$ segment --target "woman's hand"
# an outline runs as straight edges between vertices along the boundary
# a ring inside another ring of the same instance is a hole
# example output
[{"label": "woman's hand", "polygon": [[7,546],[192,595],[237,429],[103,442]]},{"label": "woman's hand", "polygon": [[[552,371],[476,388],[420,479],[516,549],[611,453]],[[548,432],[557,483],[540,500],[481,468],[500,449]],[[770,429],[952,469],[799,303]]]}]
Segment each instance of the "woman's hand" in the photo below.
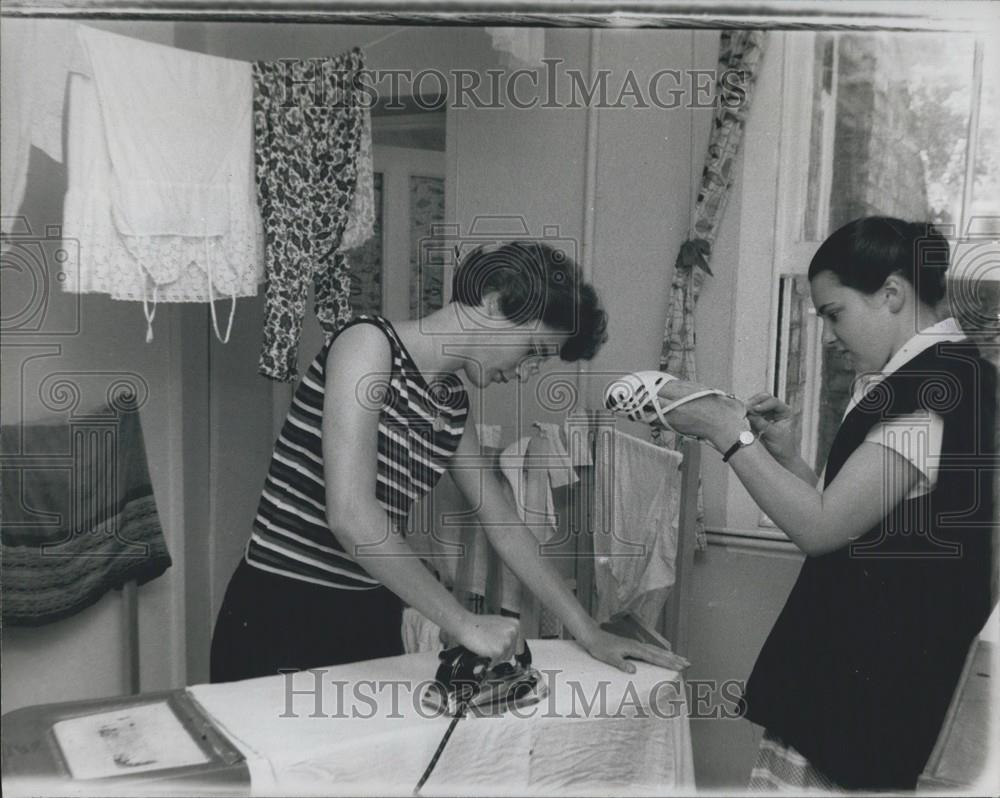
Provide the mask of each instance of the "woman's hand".
[{"label": "woman's hand", "polygon": [[[709,395],[687,403],[669,412],[665,417],[671,428],[681,434],[709,441],[718,448],[725,442],[726,447],[746,428],[744,404],[739,400],[730,396]],[[663,385],[658,393],[662,406],[708,387],[686,380],[672,380]]]},{"label": "woman's hand", "polygon": [[586,637],[577,640],[595,659],[609,664],[625,672],[632,673],[636,671],[635,665],[625,659],[627,658],[636,659],[676,671],[680,671],[688,667],[690,663],[685,658],[656,646],[651,645],[619,636],[601,629],[595,624],[592,630]]},{"label": "woman's hand", "polygon": [[769,453],[779,462],[788,463],[798,456],[798,443],[795,436],[794,423],[797,414],[786,404],[769,393],[757,393],[746,401],[747,415],[752,428]]},{"label": "woman's hand", "polygon": [[512,659],[518,648],[520,632],[519,620],[499,615],[480,615],[469,612],[454,637],[442,635],[442,642],[446,645],[459,644],[480,656],[489,657],[492,662],[505,662]]}]

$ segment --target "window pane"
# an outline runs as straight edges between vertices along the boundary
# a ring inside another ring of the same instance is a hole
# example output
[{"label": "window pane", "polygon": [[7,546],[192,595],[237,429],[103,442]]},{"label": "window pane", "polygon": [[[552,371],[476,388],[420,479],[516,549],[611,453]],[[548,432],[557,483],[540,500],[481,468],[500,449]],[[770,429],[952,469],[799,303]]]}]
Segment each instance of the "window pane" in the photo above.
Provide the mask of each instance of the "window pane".
[{"label": "window pane", "polygon": [[804,223],[805,240],[810,241],[818,240],[825,236],[829,217],[830,184],[832,177],[832,159],[834,135],[836,128],[835,77],[837,34],[816,34],[814,46],[814,61],[813,70],[807,201]]},{"label": "window pane", "polygon": [[811,304],[808,281],[805,276],[790,276],[782,278],[779,294],[779,351],[784,357],[784,379],[781,385],[782,364],[778,363],[776,394],[799,413],[794,420],[795,437],[801,450],[803,441],[801,412],[805,403],[809,364],[808,327]]},{"label": "window pane", "polygon": [[831,231],[860,216],[880,213],[912,220],[925,219],[945,223],[958,221],[964,175],[974,41],[969,36],[942,34],[852,34],[817,35],[814,49],[812,118],[807,198],[803,228],[807,241],[822,241]]},{"label": "window pane", "polygon": [[[985,227],[991,230],[997,230],[996,220],[1000,215],[1000,87],[997,82],[997,77],[1000,73],[1000,44],[994,39],[984,40],[983,77],[973,191],[973,200],[969,217],[992,217],[994,223]],[[982,228],[981,222],[977,227]]]}]

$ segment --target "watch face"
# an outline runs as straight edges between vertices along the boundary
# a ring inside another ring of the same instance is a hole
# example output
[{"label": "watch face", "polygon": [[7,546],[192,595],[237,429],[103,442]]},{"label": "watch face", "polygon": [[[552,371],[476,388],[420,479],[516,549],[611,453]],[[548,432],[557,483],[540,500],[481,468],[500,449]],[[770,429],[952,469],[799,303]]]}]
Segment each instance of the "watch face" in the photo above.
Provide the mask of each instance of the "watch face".
[{"label": "watch face", "polygon": [[755,437],[752,431],[747,430],[740,433],[739,438],[740,443],[747,446],[755,442]]}]

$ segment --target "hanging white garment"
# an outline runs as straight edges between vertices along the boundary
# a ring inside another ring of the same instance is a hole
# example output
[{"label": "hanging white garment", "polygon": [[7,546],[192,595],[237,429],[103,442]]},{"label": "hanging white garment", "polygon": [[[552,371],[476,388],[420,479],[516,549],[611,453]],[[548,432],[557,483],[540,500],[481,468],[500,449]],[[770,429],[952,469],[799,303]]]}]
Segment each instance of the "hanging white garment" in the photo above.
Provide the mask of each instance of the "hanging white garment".
[{"label": "hanging white garment", "polygon": [[[521,438],[506,448],[499,456],[499,465],[501,472],[510,486],[518,515],[542,545],[556,538],[558,520],[555,513],[549,466],[556,452],[552,442],[540,431],[533,436]],[[501,564],[501,607],[512,612],[520,612],[522,608],[522,585],[515,575],[505,564]]]},{"label": "hanging white garment", "polygon": [[595,463],[595,488],[594,533],[595,579],[598,597],[597,621],[602,622],[619,610],[632,609],[647,626],[655,628],[661,610],[675,581],[675,562],[677,549],[682,457],[679,453],[613,430],[611,447],[599,447]]},{"label": "hanging white garment", "polygon": [[548,474],[551,487],[555,488],[562,487],[577,482],[578,478],[572,462],[571,457],[562,438],[561,425],[553,423],[535,422],[533,426],[537,428],[541,437],[547,445],[546,456],[548,461]]},{"label": "hanging white garment", "polygon": [[66,20],[12,19],[3,20],[0,53],[0,71],[2,107],[0,111],[0,205],[3,210],[2,233],[11,233],[25,191],[31,146],[36,146],[57,162],[63,161],[62,140],[63,109],[67,76],[74,53],[75,27]]},{"label": "hanging white garment", "polygon": [[[64,234],[79,241],[81,266],[63,282],[65,291],[108,293],[113,299],[143,301],[148,324],[147,339],[151,341],[156,302],[210,302],[216,336],[228,342],[237,297],[256,295],[258,283],[263,279],[263,235],[253,175],[252,90],[250,64],[148,43],[80,26],[78,34],[95,79],[72,75],[70,93],[68,190],[64,210]],[[220,332],[213,300],[231,298],[229,321],[225,335]]]}]

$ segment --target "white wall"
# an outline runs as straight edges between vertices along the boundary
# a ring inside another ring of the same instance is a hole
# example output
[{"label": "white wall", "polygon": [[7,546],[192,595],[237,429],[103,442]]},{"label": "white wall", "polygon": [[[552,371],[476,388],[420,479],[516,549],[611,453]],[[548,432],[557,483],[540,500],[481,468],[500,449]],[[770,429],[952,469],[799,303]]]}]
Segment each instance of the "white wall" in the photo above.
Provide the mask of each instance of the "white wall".
[{"label": "white wall", "polygon": [[[700,122],[707,129],[710,111],[689,109],[685,101],[676,109],[624,107],[598,109],[592,279],[609,314],[609,340],[586,368],[588,374],[579,382],[581,406],[599,407],[604,385],[615,376],[631,370],[654,367],[658,361],[666,310],[666,293],[676,252],[687,235],[692,205],[693,168],[692,132]],[[546,227],[556,228],[580,256],[583,246],[588,116],[586,107],[455,111],[448,146],[458,165],[452,191],[455,220],[464,233],[482,216],[520,216],[532,236],[541,236]],[[717,34],[695,34],[685,31],[602,31],[596,66],[610,71],[609,97],[615,99],[627,70],[634,71],[643,87],[658,69],[684,69],[692,64],[696,35],[709,50],[716,48]],[[557,362],[547,365],[542,379],[518,388],[510,385],[486,391],[481,404],[485,423],[502,423],[506,442],[529,431],[533,420],[560,420],[562,413],[548,411],[537,395],[559,371],[576,383],[576,366]],[[560,70],[576,70],[590,81],[589,31],[552,29],[546,33],[546,58],[563,59]],[[570,96],[567,79],[561,83],[560,96]],[[511,391],[519,389],[518,402],[511,402]]]}]

